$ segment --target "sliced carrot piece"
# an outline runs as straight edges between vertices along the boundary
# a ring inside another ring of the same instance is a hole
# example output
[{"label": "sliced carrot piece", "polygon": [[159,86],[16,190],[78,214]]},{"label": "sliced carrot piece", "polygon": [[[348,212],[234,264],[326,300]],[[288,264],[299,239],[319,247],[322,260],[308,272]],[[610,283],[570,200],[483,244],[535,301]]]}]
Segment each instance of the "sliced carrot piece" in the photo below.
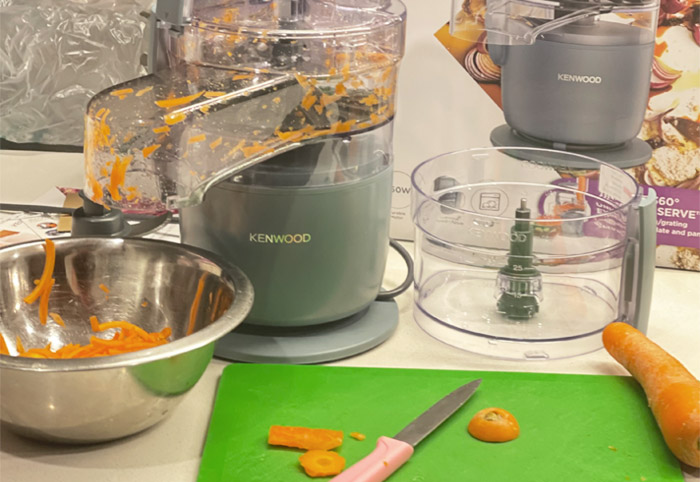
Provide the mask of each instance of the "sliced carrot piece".
[{"label": "sliced carrot piece", "polygon": [[335,452],[324,450],[310,450],[298,458],[307,475],[311,477],[325,477],[339,474],[345,467],[345,460],[342,456]]},{"label": "sliced carrot piece", "polygon": [[518,437],[520,431],[518,422],[511,413],[501,408],[492,407],[481,410],[475,414],[468,425],[468,432],[476,439],[486,442],[505,442],[513,440]]},{"label": "sliced carrot piece", "polygon": [[3,335],[0,332],[0,354],[7,355],[9,355],[9,349]]},{"label": "sliced carrot piece", "polygon": [[341,446],[343,441],[343,432],[335,430],[306,428],[307,427],[273,425],[270,428],[268,436],[268,444],[282,446],[298,448],[306,450],[328,450]]}]

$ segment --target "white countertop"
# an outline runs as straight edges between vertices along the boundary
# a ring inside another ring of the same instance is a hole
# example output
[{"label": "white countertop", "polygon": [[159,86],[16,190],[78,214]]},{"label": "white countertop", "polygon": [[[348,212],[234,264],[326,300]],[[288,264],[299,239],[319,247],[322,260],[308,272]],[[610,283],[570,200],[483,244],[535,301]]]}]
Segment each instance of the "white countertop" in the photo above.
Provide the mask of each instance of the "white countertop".
[{"label": "white countertop", "polygon": [[[141,434],[111,443],[85,446],[69,446],[42,444],[19,437],[0,426],[0,480],[11,482],[78,482],[143,481],[194,482],[196,478],[219,376],[228,363],[215,359],[200,380],[168,419]],[[586,355],[562,360],[523,362],[494,359],[468,353],[439,342],[422,331],[412,319],[412,294],[410,290],[397,297],[400,315],[399,326],[389,340],[373,350],[329,365],[480,370],[526,371],[556,373],[627,375],[626,371],[603,350]],[[648,336],[681,360],[697,376],[700,372],[700,273],[656,268]],[[0,202],[29,203],[55,186],[82,187],[82,154],[33,153],[0,151]],[[392,251],[387,268],[384,285],[392,286],[400,282],[405,274],[402,260]],[[686,481],[700,481],[700,471],[685,470]]]}]

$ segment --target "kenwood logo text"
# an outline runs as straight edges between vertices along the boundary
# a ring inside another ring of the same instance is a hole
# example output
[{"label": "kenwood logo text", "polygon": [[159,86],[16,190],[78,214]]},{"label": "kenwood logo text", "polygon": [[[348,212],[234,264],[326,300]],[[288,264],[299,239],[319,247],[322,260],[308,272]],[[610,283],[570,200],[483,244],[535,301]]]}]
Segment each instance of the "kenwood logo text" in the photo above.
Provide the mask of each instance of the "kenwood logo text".
[{"label": "kenwood logo text", "polygon": [[602,83],[602,77],[598,76],[581,75],[561,73],[557,73],[557,80],[566,82],[583,83],[594,84],[598,84]]},{"label": "kenwood logo text", "polygon": [[311,235],[307,233],[287,234],[276,234],[254,233],[249,233],[249,241],[254,243],[269,244],[302,244],[310,242],[311,238]]}]

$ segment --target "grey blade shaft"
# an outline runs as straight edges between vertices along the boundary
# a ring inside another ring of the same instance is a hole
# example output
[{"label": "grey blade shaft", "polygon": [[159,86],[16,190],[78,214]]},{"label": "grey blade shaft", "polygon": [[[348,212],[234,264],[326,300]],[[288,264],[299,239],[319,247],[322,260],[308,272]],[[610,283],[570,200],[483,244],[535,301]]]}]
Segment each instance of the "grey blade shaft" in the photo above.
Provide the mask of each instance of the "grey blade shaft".
[{"label": "grey blade shaft", "polygon": [[481,379],[477,379],[458,388],[441,399],[392,438],[403,441],[410,444],[415,447],[419,443],[430,433],[447,419],[469,399],[481,383]]}]

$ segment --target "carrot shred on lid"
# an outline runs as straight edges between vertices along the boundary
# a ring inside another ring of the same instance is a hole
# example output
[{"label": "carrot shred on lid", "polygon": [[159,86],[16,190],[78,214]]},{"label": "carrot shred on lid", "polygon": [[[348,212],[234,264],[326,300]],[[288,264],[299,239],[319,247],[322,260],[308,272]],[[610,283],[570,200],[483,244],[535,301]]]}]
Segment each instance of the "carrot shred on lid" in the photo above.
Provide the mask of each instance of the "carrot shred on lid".
[{"label": "carrot shred on lid", "polygon": [[152,90],[153,88],[153,86],[148,86],[136,92],[135,96],[138,97],[139,97]]},{"label": "carrot shred on lid", "polygon": [[110,92],[110,95],[120,97],[122,97],[128,94],[133,93],[133,89],[131,88],[127,88],[123,89],[117,90]]},{"label": "carrot shred on lid", "polygon": [[148,157],[151,154],[161,146],[161,144],[153,144],[142,149],[142,153],[144,158]]},{"label": "carrot shred on lid", "polygon": [[206,140],[206,134],[203,133],[198,135],[190,137],[187,142],[190,144],[201,142],[205,140]]},{"label": "carrot shred on lid", "polygon": [[166,124],[165,126],[161,126],[156,128],[153,128],[152,131],[157,134],[162,133],[166,133],[170,131],[170,129]]},{"label": "carrot shred on lid", "polygon": [[156,101],[155,102],[156,105],[162,108],[169,108],[187,104],[195,100],[204,94],[206,92],[202,91],[188,96],[186,96]]},{"label": "carrot shred on lid", "polygon": [[165,115],[164,118],[164,122],[169,125],[173,125],[185,120],[186,116],[186,114],[182,112],[176,112],[174,113]]}]

